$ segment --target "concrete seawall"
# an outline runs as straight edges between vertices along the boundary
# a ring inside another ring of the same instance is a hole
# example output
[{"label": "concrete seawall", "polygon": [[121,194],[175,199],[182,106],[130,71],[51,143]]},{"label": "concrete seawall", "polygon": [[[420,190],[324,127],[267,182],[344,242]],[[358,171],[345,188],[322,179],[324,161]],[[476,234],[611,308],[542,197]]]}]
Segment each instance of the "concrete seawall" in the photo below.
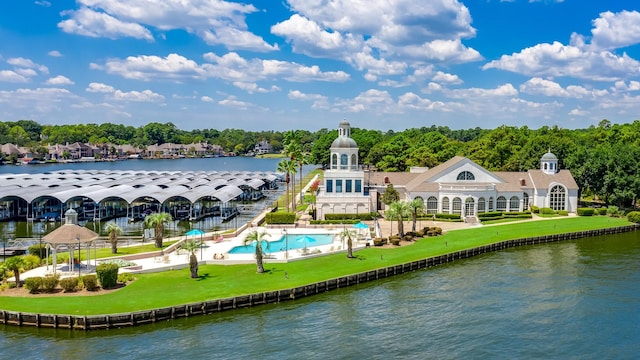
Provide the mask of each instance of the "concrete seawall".
[{"label": "concrete seawall", "polygon": [[201,315],[266,304],[284,302],[323,293],[333,290],[443,264],[456,260],[468,258],[490,252],[498,251],[518,246],[539,244],[597,236],[616,234],[640,230],[640,224],[626,226],[518,239],[504,241],[410,262],[372,270],[288,289],[193,303],[149,310],[118,314],[81,316],[42,314],[0,310],[0,323],[9,325],[75,329],[82,330],[88,330],[107,329],[141,325],[185,317]]}]

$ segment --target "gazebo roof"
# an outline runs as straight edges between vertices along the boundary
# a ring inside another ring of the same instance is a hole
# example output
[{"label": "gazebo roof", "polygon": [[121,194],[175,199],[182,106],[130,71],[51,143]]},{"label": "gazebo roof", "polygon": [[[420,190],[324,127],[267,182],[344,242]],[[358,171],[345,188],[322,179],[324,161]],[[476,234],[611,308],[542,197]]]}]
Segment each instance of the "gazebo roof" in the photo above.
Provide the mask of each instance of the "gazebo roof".
[{"label": "gazebo roof", "polygon": [[66,223],[51,232],[43,237],[43,240],[48,243],[55,244],[73,244],[90,242],[96,239],[99,235],[90,229],[74,224]]}]

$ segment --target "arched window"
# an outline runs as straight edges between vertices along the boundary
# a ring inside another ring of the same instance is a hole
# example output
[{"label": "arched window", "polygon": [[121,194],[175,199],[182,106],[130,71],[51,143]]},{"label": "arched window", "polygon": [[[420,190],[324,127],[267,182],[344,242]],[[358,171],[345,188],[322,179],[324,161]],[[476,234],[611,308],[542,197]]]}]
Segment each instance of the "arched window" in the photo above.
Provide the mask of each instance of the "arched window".
[{"label": "arched window", "polygon": [[499,211],[506,211],[507,203],[506,199],[504,196],[500,196],[497,198],[496,205],[496,210]]},{"label": "arched window", "polygon": [[488,212],[490,212],[494,211],[494,201],[493,197],[491,197],[489,198],[488,207]]},{"label": "arched window", "polygon": [[442,212],[445,213],[449,213],[449,199],[448,197],[444,197],[442,201]]},{"label": "arched window", "polygon": [[525,211],[529,210],[529,197],[527,193],[524,193],[523,196],[523,211]]},{"label": "arched window", "polygon": [[331,167],[333,169],[337,169],[338,161],[337,154],[333,154],[332,156]]},{"label": "arched window", "polygon": [[485,212],[485,208],[486,204],[485,199],[486,198],[482,197],[478,199],[478,213],[483,213]]},{"label": "arched window", "polygon": [[459,181],[470,181],[475,180],[475,176],[471,172],[467,171],[463,171],[458,174],[457,179]]},{"label": "arched window", "polygon": [[357,163],[356,154],[352,154],[351,157],[351,170],[357,170]]},{"label": "arched window", "polygon": [[433,196],[430,196],[427,201],[427,214],[436,214],[438,209],[437,210],[438,203],[437,198]]},{"label": "arched window", "polygon": [[462,204],[462,202],[460,198],[456,197],[453,199],[453,203],[452,208],[454,214],[461,214]]},{"label": "arched window", "polygon": [[560,185],[555,185],[551,190],[549,194],[550,199],[549,200],[549,205],[554,211],[561,210],[566,210],[566,190],[564,186]]},{"label": "arched window", "polygon": [[513,196],[510,198],[509,211],[519,211],[520,200],[517,196]]},{"label": "arched window", "polygon": [[347,154],[341,154],[340,159],[340,169],[343,170],[347,170],[348,168],[348,158],[349,158]]}]

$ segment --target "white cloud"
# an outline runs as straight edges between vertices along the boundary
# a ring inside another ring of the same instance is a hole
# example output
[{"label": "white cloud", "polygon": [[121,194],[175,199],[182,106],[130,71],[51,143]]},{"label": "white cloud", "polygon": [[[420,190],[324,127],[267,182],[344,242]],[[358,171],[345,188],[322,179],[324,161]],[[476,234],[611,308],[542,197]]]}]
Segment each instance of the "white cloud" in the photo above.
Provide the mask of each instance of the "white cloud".
[{"label": "white cloud", "polygon": [[62,53],[57,50],[53,50],[48,52],[48,55],[52,57],[61,57],[63,56]]},{"label": "white cloud", "polygon": [[60,75],[49,79],[45,82],[48,85],[73,85],[74,83],[73,81],[64,76]]},{"label": "white cloud", "polygon": [[399,113],[399,110],[391,95],[387,91],[383,91],[375,89],[370,89],[358,94],[354,99],[344,99],[336,101],[333,111],[344,112],[372,112],[382,114],[394,114]]},{"label": "white cloud", "polygon": [[0,70],[0,81],[2,82],[21,83],[25,83],[29,81],[28,77],[21,75],[14,71],[8,70]]},{"label": "white cloud", "polygon": [[456,75],[454,74],[445,73],[441,71],[437,71],[435,75],[432,78],[432,80],[440,83],[455,84],[460,84],[464,82]]},{"label": "white cloud", "polygon": [[264,93],[280,91],[280,88],[274,85],[270,89],[259,87],[256,83],[252,82],[236,81],[232,83],[234,84],[233,85],[251,94],[255,92],[262,93]]},{"label": "white cloud", "polygon": [[85,91],[95,93],[111,93],[115,92],[115,88],[109,85],[108,85],[101,83],[97,83],[93,82],[89,84],[89,85],[85,90]]},{"label": "white cloud", "polygon": [[[196,0],[192,1],[174,0],[78,0],[80,9],[64,12],[72,17],[58,24],[66,31],[88,36],[115,38],[125,36],[150,40],[152,36],[149,28],[154,28],[160,31],[183,30],[197,35],[210,44],[221,44],[230,49],[243,49],[257,51],[272,51],[278,49],[277,45],[270,45],[260,37],[248,31],[244,16],[259,11],[254,5],[220,0]],[[123,24],[125,28],[119,31],[114,24]]]},{"label": "white cloud", "polygon": [[459,99],[462,98],[470,99],[503,97],[514,97],[518,95],[518,91],[514,88],[512,84],[508,83],[499,86],[493,89],[475,88],[460,89],[450,90],[447,91],[448,96]]},{"label": "white cloud", "polygon": [[589,115],[589,112],[581,109],[579,108],[573,108],[568,114],[572,116],[585,116]]},{"label": "white cloud", "polygon": [[329,109],[328,97],[320,94],[310,94],[304,93],[298,90],[291,90],[288,94],[288,98],[292,100],[303,101],[312,101],[311,109]]},{"label": "white cloud", "polygon": [[331,32],[321,28],[317,23],[298,14],[293,14],[290,18],[271,27],[271,33],[285,37],[292,45],[294,51],[311,56],[320,57],[329,57],[332,52],[335,58],[335,53],[344,54],[345,48],[345,43],[341,34],[335,31]]},{"label": "white cloud", "polygon": [[125,22],[107,14],[98,12],[87,8],[82,8],[76,11],[69,11],[62,13],[65,15],[70,15],[71,19],[61,21],[57,26],[68,33],[81,35],[91,37],[104,37],[114,39],[125,37],[131,37],[153,41],[153,36],[149,30],[138,24],[130,22]]},{"label": "white cloud", "polygon": [[233,96],[229,96],[227,99],[221,100],[217,103],[223,106],[236,108],[242,110],[246,110],[254,106],[255,105],[248,102],[237,100],[237,98]]},{"label": "white cloud", "polygon": [[113,98],[116,100],[130,101],[139,102],[159,102],[164,101],[165,97],[150,90],[145,90],[141,92],[137,91],[124,92],[120,90],[116,90],[113,94]]},{"label": "white cloud", "polygon": [[204,102],[208,102],[209,103],[214,101],[214,99],[208,96],[203,96],[199,99]]},{"label": "white cloud", "polygon": [[7,60],[7,63],[14,66],[19,67],[25,68],[34,69],[44,74],[48,74],[49,70],[46,66],[35,63],[31,60],[26,58],[19,57],[17,58],[11,58]]},{"label": "white cloud", "polygon": [[595,48],[594,51],[601,50],[609,50],[621,48],[640,43],[640,12],[636,11],[627,11],[625,10],[618,13],[614,13],[610,11],[600,13],[600,17],[592,21],[595,28],[591,29],[592,37],[591,45]]}]

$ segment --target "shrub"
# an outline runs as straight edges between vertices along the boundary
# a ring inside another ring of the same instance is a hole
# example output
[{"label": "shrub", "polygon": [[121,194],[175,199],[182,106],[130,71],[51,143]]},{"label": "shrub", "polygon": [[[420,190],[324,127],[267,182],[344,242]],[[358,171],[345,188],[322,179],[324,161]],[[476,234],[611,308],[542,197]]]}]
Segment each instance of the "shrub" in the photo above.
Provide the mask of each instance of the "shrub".
[{"label": "shrub", "polygon": [[268,224],[294,224],[296,219],[296,215],[295,213],[287,212],[279,212],[275,213],[269,213],[265,215],[265,222]]},{"label": "shrub", "polygon": [[532,205],[530,208],[531,208],[531,212],[533,213],[537,213],[535,214],[539,213],[539,207],[537,206]]},{"label": "shrub", "polygon": [[43,282],[43,278],[41,277],[29,277],[31,278],[26,278],[24,281],[24,287],[31,293],[37,293],[42,287]]},{"label": "shrub", "polygon": [[578,208],[577,210],[577,214],[580,216],[593,216],[594,212],[595,214],[596,209],[592,208]]},{"label": "shrub", "polygon": [[24,266],[24,270],[30,270],[36,268],[40,266],[41,260],[37,255],[35,255],[29,254],[31,255],[27,255],[23,256]]},{"label": "shrub", "polygon": [[595,209],[595,214],[604,216],[605,215],[607,214],[607,208],[606,208],[602,207],[604,208]]},{"label": "shrub", "polygon": [[42,248],[39,243],[28,247],[28,252],[29,254],[37,256],[42,259],[46,258],[47,254],[46,252],[46,248],[43,244]]},{"label": "shrub", "polygon": [[133,274],[131,273],[120,273],[122,274],[118,274],[118,278],[117,281],[121,283],[126,283],[135,280],[135,278]]},{"label": "shrub", "polygon": [[83,286],[86,290],[90,291],[94,291],[98,289],[98,281],[96,275],[86,275],[82,277],[82,280]]},{"label": "shrub", "polygon": [[568,211],[566,210],[558,210],[558,215],[564,216],[568,216]]},{"label": "shrub", "polygon": [[101,264],[96,267],[96,274],[99,282],[102,288],[105,289],[115,287],[117,283],[118,273],[119,268],[117,264]]},{"label": "shrub", "polygon": [[100,264],[114,264],[118,266],[120,268],[132,266],[136,266],[137,264],[133,262],[123,259],[109,259],[111,260],[106,260],[100,261]]},{"label": "shrub", "polygon": [[400,239],[398,238],[392,238],[394,239],[390,239],[391,244],[397,246],[401,245],[400,244]]},{"label": "shrub", "polygon": [[621,212],[617,206],[614,206],[612,205],[608,207],[606,211],[606,214],[613,217],[617,217],[619,216]]},{"label": "shrub", "polygon": [[629,222],[638,223],[640,223],[640,212],[636,211],[632,211],[627,214],[627,218]]},{"label": "shrub", "polygon": [[56,275],[48,275],[43,278],[42,287],[45,292],[53,292],[56,287],[58,286],[60,279],[60,275],[58,274],[54,274]]},{"label": "shrub", "polygon": [[78,286],[79,282],[79,281],[78,277],[71,277],[69,278],[65,278],[61,279],[59,283],[64,292],[71,292],[75,291]]},{"label": "shrub", "polygon": [[552,208],[546,207],[542,207],[544,208],[540,208],[539,213],[545,215],[550,215],[555,214],[555,212]]},{"label": "shrub", "polygon": [[442,213],[439,213],[435,214],[436,219],[453,220],[460,219],[460,214],[450,214]]}]

